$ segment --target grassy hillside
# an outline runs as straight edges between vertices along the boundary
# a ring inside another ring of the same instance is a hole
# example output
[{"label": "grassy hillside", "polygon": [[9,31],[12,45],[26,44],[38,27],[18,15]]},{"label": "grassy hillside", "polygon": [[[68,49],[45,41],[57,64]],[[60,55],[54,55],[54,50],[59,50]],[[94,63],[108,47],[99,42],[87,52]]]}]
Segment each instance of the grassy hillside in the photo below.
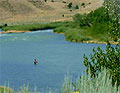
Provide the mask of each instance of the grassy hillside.
[{"label": "grassy hillside", "polygon": [[[71,20],[72,20],[72,16],[77,13],[87,13],[91,11],[92,10],[94,10],[102,5],[103,1],[104,0],[0,0],[0,24],[4,24],[6,23],[10,25],[17,24],[24,24],[44,22],[58,21]],[[68,6],[71,2],[72,4],[72,6],[69,10]],[[76,5],[80,8],[79,9],[75,9]],[[82,6],[83,2],[86,5]]]}]

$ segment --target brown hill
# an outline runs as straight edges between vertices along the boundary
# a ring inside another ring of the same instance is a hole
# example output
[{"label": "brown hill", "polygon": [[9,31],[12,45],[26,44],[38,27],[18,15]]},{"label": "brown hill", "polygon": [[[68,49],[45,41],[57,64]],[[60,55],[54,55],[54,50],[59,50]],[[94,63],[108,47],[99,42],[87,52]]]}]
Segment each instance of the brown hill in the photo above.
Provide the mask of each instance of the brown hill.
[{"label": "brown hill", "polygon": [[[103,4],[103,0],[0,0],[0,24],[8,23],[9,24],[13,23],[16,24],[25,23],[42,22],[58,21],[61,20],[67,20],[71,19],[74,14],[77,13],[87,13],[99,7]],[[71,3],[72,3],[72,8],[70,9],[68,8],[68,4]],[[77,5],[79,6],[79,9],[75,9],[76,4]],[[82,3],[86,4],[83,6],[81,6]]]}]

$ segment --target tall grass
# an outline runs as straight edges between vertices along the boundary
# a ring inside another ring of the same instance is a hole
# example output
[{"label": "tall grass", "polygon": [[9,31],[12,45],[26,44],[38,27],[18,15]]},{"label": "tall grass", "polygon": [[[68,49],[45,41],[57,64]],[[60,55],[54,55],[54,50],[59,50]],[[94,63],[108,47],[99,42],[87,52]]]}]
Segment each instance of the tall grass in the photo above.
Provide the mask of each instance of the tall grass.
[{"label": "tall grass", "polygon": [[73,91],[72,81],[68,75],[66,77],[65,75],[64,82],[64,83],[62,87],[62,93],[72,93]]},{"label": "tall grass", "polygon": [[91,75],[89,74],[85,76],[80,76],[77,81],[75,88],[73,87],[75,86],[71,86],[72,84],[72,82],[70,78],[69,77],[65,77],[65,79],[62,89],[62,93],[72,93],[72,91],[77,91],[81,93],[120,93],[120,87],[119,85],[118,89],[116,85],[112,86],[112,78],[111,78],[108,70],[105,69],[101,72],[100,72],[98,76],[97,76],[93,79],[91,79]]},{"label": "tall grass", "polygon": [[36,87],[35,87],[33,91],[30,90],[29,85],[25,86],[27,85],[25,85],[21,87],[20,88],[18,91],[14,91],[8,87],[3,86],[5,87],[0,87],[0,93],[58,93],[58,91],[57,90],[47,89],[41,89],[39,92]]},{"label": "tall grass", "polygon": [[57,90],[47,89],[42,90],[38,91],[36,86],[34,89],[34,91],[32,91],[29,89],[29,85],[25,86],[25,84],[22,88],[21,86],[21,89],[15,92],[20,93],[58,93]]},{"label": "tall grass", "polygon": [[15,30],[22,31],[20,30],[24,31],[28,31],[31,30],[29,31],[38,30],[47,29],[51,29],[55,28],[55,25],[53,24],[30,24],[26,25],[21,25],[7,26],[3,26],[2,29],[4,31],[11,30]]},{"label": "tall grass", "polygon": [[65,25],[66,26],[67,26],[69,22],[51,22],[53,23],[39,24],[38,23],[36,24],[37,23],[31,24],[24,24],[20,25],[6,26],[2,26],[2,30],[4,31],[13,30],[20,30],[21,32],[21,30],[25,31],[28,30],[33,31],[38,30],[49,29],[53,29],[61,26],[61,27]]}]

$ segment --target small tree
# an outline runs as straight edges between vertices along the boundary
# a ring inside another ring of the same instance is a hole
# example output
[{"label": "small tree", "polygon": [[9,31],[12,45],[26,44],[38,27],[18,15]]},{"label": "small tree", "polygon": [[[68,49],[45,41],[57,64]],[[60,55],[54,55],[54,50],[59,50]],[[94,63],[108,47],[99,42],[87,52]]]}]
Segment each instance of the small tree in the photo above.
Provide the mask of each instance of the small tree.
[{"label": "small tree", "polygon": [[81,6],[85,6],[85,3],[82,3]]},{"label": "small tree", "polygon": [[68,5],[69,10],[71,7],[72,9],[72,3],[71,1]]},{"label": "small tree", "polygon": [[77,5],[74,7],[77,9],[79,9],[79,6]]},{"label": "small tree", "polygon": [[75,14],[75,16],[73,18],[74,22],[80,26],[87,26],[89,23],[89,21],[86,14],[80,14],[79,13]]},{"label": "small tree", "polygon": [[98,46],[97,50],[93,49],[93,54],[90,55],[90,59],[88,58],[84,55],[84,64],[87,68],[86,70],[87,74],[90,67],[90,69],[91,77],[95,77],[100,71],[101,73],[101,67],[104,67],[110,70],[110,74],[112,77],[112,82],[114,85],[117,80],[117,86],[120,85],[120,46],[116,45],[116,47],[112,47],[109,43],[106,47],[106,50],[105,51],[103,50],[99,47]]}]

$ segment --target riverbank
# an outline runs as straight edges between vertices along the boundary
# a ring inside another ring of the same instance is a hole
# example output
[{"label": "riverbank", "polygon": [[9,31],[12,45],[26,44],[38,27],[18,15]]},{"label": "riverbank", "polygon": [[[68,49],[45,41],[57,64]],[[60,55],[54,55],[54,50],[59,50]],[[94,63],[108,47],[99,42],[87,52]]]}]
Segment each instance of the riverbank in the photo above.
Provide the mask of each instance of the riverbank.
[{"label": "riverbank", "polygon": [[21,33],[30,32],[32,31],[23,31],[13,30],[10,30],[6,31],[0,32],[0,34],[4,34],[13,33]]},{"label": "riverbank", "polygon": [[[74,27],[75,25],[74,23],[70,21],[71,22],[67,21],[69,22],[54,22],[47,24],[37,24],[21,25],[5,26],[2,27],[3,31],[1,32],[0,33],[1,34],[16,33],[21,33],[34,31],[39,30],[50,29],[54,29],[53,33],[54,32],[56,34],[63,34],[65,35],[65,39],[70,42],[86,43],[94,43],[103,44],[107,44],[107,41],[110,41],[111,44],[120,44],[120,42],[115,42],[110,39],[108,35],[104,34],[100,35],[96,35],[96,37],[92,36],[90,36],[90,35],[87,30],[88,30],[88,27]],[[96,38],[97,36],[97,40]]]},{"label": "riverbank", "polygon": [[[90,43],[103,44],[107,44],[107,42],[103,41],[92,40],[84,41],[85,40],[78,42],[80,41],[72,40],[73,41],[68,40],[66,40],[70,42],[83,43]],[[0,32],[0,34],[5,34],[16,33],[20,33],[31,32],[33,31],[25,31],[11,30],[7,30],[9,31],[4,31]],[[110,41],[110,43],[115,45],[120,44],[119,42]],[[65,36],[65,33],[63,32],[58,33],[53,31],[53,33],[58,34],[64,34]]]},{"label": "riverbank", "polygon": [[[70,42],[81,43],[90,43],[103,44],[107,44],[108,42],[107,41],[103,41],[93,40],[89,40],[83,41],[85,40],[78,42],[80,41],[72,40],[73,41],[68,40],[66,40]],[[120,43],[120,42],[109,41],[109,43],[115,45],[119,45]],[[61,33],[53,32],[56,34],[66,34],[62,32]]]}]

